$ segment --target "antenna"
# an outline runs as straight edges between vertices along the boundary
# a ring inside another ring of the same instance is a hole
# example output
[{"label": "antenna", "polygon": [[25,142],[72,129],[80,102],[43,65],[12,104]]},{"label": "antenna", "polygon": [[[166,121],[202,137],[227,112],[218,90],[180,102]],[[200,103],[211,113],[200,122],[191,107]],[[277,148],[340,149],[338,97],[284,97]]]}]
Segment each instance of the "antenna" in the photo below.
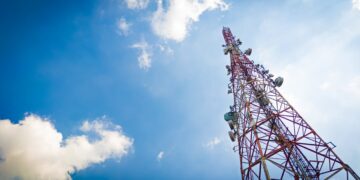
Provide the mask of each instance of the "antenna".
[{"label": "antenna", "polygon": [[243,53],[239,47],[241,43],[235,41],[230,28],[224,27],[222,33],[226,43],[224,51],[225,55],[230,54],[230,64],[227,69],[230,70],[230,81],[229,88],[233,97],[234,104],[230,106],[230,112],[225,113],[224,118],[229,125],[230,129],[229,134],[231,141],[238,143],[234,148],[235,152],[239,153],[241,179],[328,179],[332,178],[337,179],[353,179],[360,180],[360,177],[346,164],[336,155],[333,149],[336,145],[324,141],[315,131],[289,103],[279,92],[276,88],[281,86],[285,80],[281,77],[272,80],[273,75],[261,65],[257,64],[248,59],[252,51],[250,48]]}]

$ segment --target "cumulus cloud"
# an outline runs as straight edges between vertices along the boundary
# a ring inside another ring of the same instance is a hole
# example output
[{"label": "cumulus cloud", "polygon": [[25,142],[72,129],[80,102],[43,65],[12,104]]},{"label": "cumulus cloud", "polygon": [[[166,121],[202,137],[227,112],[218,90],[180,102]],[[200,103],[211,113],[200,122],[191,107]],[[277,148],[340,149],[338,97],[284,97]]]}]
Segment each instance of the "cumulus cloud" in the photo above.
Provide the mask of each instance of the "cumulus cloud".
[{"label": "cumulus cloud", "polygon": [[149,51],[149,47],[148,43],[144,40],[141,41],[136,43],[132,45],[132,48],[136,48],[140,50],[140,53],[138,57],[138,63],[140,68],[146,70],[148,70],[151,66],[151,55]]},{"label": "cumulus cloud", "polygon": [[157,160],[160,161],[162,160],[164,155],[164,151],[160,151],[157,156]]},{"label": "cumulus cloud", "polygon": [[353,9],[354,8],[358,10],[360,10],[360,0],[352,0]]},{"label": "cumulus cloud", "polygon": [[205,147],[212,149],[217,145],[221,143],[221,140],[217,137],[214,138],[205,144]]},{"label": "cumulus cloud", "polygon": [[179,42],[184,40],[189,29],[192,23],[198,21],[200,15],[206,11],[217,9],[223,10],[227,10],[229,5],[222,0],[205,0],[201,1],[197,0],[170,0],[169,7],[165,10],[163,6],[162,0],[158,0],[156,12],[153,15],[151,21],[152,28],[155,34],[165,39],[169,39],[174,40]]},{"label": "cumulus cloud", "polygon": [[149,0],[128,0],[124,1],[126,2],[128,8],[131,9],[145,9],[147,6],[149,2]]},{"label": "cumulus cloud", "polygon": [[[110,128],[110,123],[103,123],[103,120],[87,121],[84,122],[81,129],[85,134],[77,136],[73,136],[63,139],[63,135],[55,129],[54,125],[47,119],[34,115],[28,115],[18,123],[13,123],[9,120],[0,120],[0,156],[2,160],[0,162],[0,179],[57,179],[61,180],[66,179],[71,179],[70,174],[88,167],[93,164],[103,162],[107,159],[112,158],[120,158],[127,154],[132,146],[133,140],[126,136],[121,132],[120,125],[115,128]],[[91,140],[87,133],[92,133],[99,137],[95,140]]]},{"label": "cumulus cloud", "polygon": [[119,19],[117,23],[117,27],[119,31],[120,34],[125,36],[128,35],[131,25],[131,24],[127,22],[125,18],[123,18],[123,17]]}]

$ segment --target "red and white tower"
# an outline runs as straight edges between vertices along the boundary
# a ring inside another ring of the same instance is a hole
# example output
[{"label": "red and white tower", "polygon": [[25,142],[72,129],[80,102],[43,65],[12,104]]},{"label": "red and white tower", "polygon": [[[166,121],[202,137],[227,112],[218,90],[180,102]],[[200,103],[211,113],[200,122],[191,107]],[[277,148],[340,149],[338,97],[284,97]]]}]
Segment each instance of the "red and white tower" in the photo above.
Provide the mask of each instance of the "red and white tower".
[{"label": "red and white tower", "polygon": [[226,66],[230,79],[229,88],[228,93],[232,93],[234,102],[230,107],[230,111],[224,115],[225,120],[229,123],[230,128],[229,135],[232,141],[237,141],[237,145],[233,149],[239,153],[240,161],[240,170],[242,179],[340,179],[355,179],[360,180],[359,176],[335,154],[333,144],[323,140],[315,131],[288,102],[278,91],[276,88],[281,86],[283,82],[283,78],[279,77],[274,79],[272,74],[261,65],[255,63],[247,58],[251,53],[251,49],[242,52],[239,47],[242,43],[238,38],[236,41],[229,28],[224,27],[222,32],[226,43],[224,46],[224,53],[230,55],[230,65]]}]

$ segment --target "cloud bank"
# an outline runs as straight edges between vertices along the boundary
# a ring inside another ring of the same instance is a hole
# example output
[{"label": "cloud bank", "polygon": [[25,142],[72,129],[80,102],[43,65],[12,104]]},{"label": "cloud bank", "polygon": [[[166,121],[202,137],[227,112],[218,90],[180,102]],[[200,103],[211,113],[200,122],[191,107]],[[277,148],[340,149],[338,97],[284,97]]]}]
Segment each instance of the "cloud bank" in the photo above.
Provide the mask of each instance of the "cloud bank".
[{"label": "cloud bank", "polygon": [[223,10],[227,10],[229,5],[222,0],[205,0],[201,1],[197,0],[170,0],[168,9],[164,10],[162,0],[158,0],[157,6],[158,6],[156,11],[153,15],[151,21],[151,25],[153,30],[155,34],[165,39],[175,40],[179,42],[183,40],[186,36],[191,24],[199,20],[199,16],[206,11],[217,9]]},{"label": "cloud bank", "polygon": [[[126,136],[121,131],[120,126],[110,129],[109,123],[106,123],[102,120],[96,120],[91,122],[85,121],[80,129],[86,134],[77,136],[71,136],[64,140],[61,133],[56,130],[49,120],[35,115],[28,115],[16,125],[9,120],[0,120],[0,179],[57,179],[61,180],[66,179],[71,179],[70,174],[88,167],[93,164],[103,162],[107,159],[111,158],[115,158],[119,159],[128,153],[133,144],[133,140]],[[99,137],[95,140],[90,140],[87,133],[92,133]]]}]

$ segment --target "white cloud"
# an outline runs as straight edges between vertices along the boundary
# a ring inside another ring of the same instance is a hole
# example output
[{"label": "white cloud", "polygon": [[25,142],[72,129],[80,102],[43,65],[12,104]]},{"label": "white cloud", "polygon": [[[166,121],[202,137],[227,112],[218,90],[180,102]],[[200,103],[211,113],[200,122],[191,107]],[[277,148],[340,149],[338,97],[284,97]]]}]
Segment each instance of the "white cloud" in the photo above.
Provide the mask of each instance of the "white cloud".
[{"label": "white cloud", "polygon": [[222,0],[205,0],[201,1],[197,0],[170,0],[168,9],[164,11],[162,0],[158,0],[158,4],[157,11],[153,15],[151,22],[152,28],[155,34],[165,39],[169,39],[174,40],[179,42],[185,39],[187,33],[190,28],[191,24],[199,20],[199,16],[206,11],[213,10],[218,8],[221,10],[228,10],[228,5]]},{"label": "white cloud", "polygon": [[130,9],[145,9],[147,6],[149,2],[149,0],[126,0],[127,7]]},{"label": "white cloud", "polygon": [[119,128],[115,129],[109,129],[109,123],[105,123],[101,120],[96,120],[92,122],[85,121],[80,129],[85,133],[95,133],[99,138],[95,140],[90,140],[86,134],[77,136],[73,136],[63,139],[63,135],[55,129],[49,120],[35,115],[29,115],[17,124],[13,123],[9,120],[0,120],[0,156],[2,160],[0,163],[0,179],[57,179],[61,180],[66,179],[71,179],[70,174],[88,167],[93,164],[103,162],[107,159],[112,158],[120,158],[127,154],[133,143],[133,140],[125,136]]},{"label": "white cloud", "polygon": [[360,10],[360,0],[352,0],[353,9],[354,8],[358,10]]},{"label": "white cloud", "polygon": [[[335,94],[341,93],[344,94],[344,97],[351,97],[352,100],[360,99],[360,74],[356,76],[348,80],[349,79],[340,79],[343,77],[331,77],[327,78],[327,80],[320,85],[320,88],[323,92]],[[341,85],[338,84],[341,83]]]},{"label": "white cloud", "polygon": [[131,25],[131,24],[127,22],[125,18],[124,19],[123,17],[119,19],[117,23],[117,28],[119,29],[120,33],[120,34],[125,36],[128,35]]},{"label": "white cloud", "polygon": [[160,161],[162,160],[164,155],[164,151],[160,151],[157,156],[157,160]]},{"label": "white cloud", "polygon": [[148,70],[151,66],[151,55],[149,51],[149,47],[148,43],[144,40],[141,41],[136,43],[132,45],[132,48],[136,48],[140,50],[140,53],[138,57],[138,63],[140,68],[146,70]]},{"label": "white cloud", "polygon": [[346,85],[344,89],[345,91],[346,92],[350,93],[351,96],[355,97],[360,99],[360,75],[359,75],[356,77],[352,78],[348,84]]},{"label": "white cloud", "polygon": [[214,138],[207,143],[206,142],[205,147],[212,149],[217,145],[221,143],[221,140],[217,137]]},{"label": "white cloud", "polygon": [[169,55],[173,55],[174,53],[173,48],[172,50],[169,46],[160,44],[158,46],[161,52],[163,52]]}]

